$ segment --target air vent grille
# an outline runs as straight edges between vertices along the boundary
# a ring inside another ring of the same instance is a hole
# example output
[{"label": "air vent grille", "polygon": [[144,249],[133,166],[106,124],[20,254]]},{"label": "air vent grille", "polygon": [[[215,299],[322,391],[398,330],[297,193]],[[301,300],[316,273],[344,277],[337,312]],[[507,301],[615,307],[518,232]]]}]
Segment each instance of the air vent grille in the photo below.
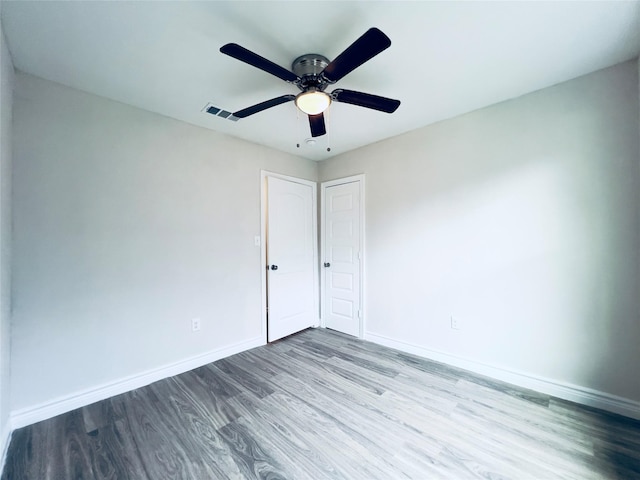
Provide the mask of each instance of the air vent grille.
[{"label": "air vent grille", "polygon": [[237,121],[238,119],[237,117],[233,116],[232,112],[228,111],[209,103],[201,110],[205,113],[233,121]]}]

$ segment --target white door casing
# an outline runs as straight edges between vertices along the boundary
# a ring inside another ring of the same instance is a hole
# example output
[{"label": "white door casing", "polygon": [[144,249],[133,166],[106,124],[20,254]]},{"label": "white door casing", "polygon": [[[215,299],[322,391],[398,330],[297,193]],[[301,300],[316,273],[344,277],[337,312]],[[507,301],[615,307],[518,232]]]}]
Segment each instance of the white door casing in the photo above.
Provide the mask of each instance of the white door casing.
[{"label": "white door casing", "polygon": [[268,323],[267,328],[267,341],[273,341],[311,326],[317,325],[318,313],[316,218],[315,184],[298,179],[269,174],[265,175],[267,193],[266,198],[266,279]]},{"label": "white door casing", "polygon": [[323,326],[362,338],[364,331],[363,298],[364,238],[364,175],[321,183],[322,198],[321,204],[322,212],[322,244],[323,250],[321,270],[322,274],[322,318]]}]

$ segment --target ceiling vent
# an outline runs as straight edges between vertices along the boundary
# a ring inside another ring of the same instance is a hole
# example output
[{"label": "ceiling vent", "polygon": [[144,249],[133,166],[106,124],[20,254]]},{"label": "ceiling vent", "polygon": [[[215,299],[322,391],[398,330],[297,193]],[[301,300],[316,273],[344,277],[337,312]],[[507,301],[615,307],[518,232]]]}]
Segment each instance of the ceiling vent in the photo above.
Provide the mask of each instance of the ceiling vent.
[{"label": "ceiling vent", "polygon": [[212,115],[230,120],[235,122],[239,119],[236,117],[230,112],[214,105],[209,103],[201,110],[204,112]]}]

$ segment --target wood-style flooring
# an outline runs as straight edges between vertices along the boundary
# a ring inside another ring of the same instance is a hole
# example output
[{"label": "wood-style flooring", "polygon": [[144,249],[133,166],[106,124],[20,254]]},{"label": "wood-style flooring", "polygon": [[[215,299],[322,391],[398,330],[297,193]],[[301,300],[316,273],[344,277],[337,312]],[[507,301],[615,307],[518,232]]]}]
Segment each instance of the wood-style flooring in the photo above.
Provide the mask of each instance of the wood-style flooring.
[{"label": "wood-style flooring", "polygon": [[640,478],[640,422],[577,405],[327,330],[311,329],[278,342],[238,354],[197,369],[13,432],[2,480],[105,479],[200,480],[234,478],[297,479],[635,479]]}]

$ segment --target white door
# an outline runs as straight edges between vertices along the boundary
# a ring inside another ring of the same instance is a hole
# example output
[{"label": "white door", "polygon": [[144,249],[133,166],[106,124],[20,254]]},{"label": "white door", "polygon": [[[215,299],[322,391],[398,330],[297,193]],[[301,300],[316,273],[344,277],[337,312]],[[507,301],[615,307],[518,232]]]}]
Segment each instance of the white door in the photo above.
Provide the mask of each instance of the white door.
[{"label": "white door", "polygon": [[273,341],[311,326],[316,325],[318,316],[317,301],[317,290],[315,261],[315,208],[313,186],[267,176],[267,307],[268,341]]},{"label": "white door", "polygon": [[323,213],[324,217],[323,246],[324,250],[323,267],[324,275],[323,316],[326,327],[355,336],[362,336],[361,319],[361,279],[362,275],[361,264],[362,251],[361,232],[362,224],[361,211],[361,180],[346,183],[323,186]]}]

